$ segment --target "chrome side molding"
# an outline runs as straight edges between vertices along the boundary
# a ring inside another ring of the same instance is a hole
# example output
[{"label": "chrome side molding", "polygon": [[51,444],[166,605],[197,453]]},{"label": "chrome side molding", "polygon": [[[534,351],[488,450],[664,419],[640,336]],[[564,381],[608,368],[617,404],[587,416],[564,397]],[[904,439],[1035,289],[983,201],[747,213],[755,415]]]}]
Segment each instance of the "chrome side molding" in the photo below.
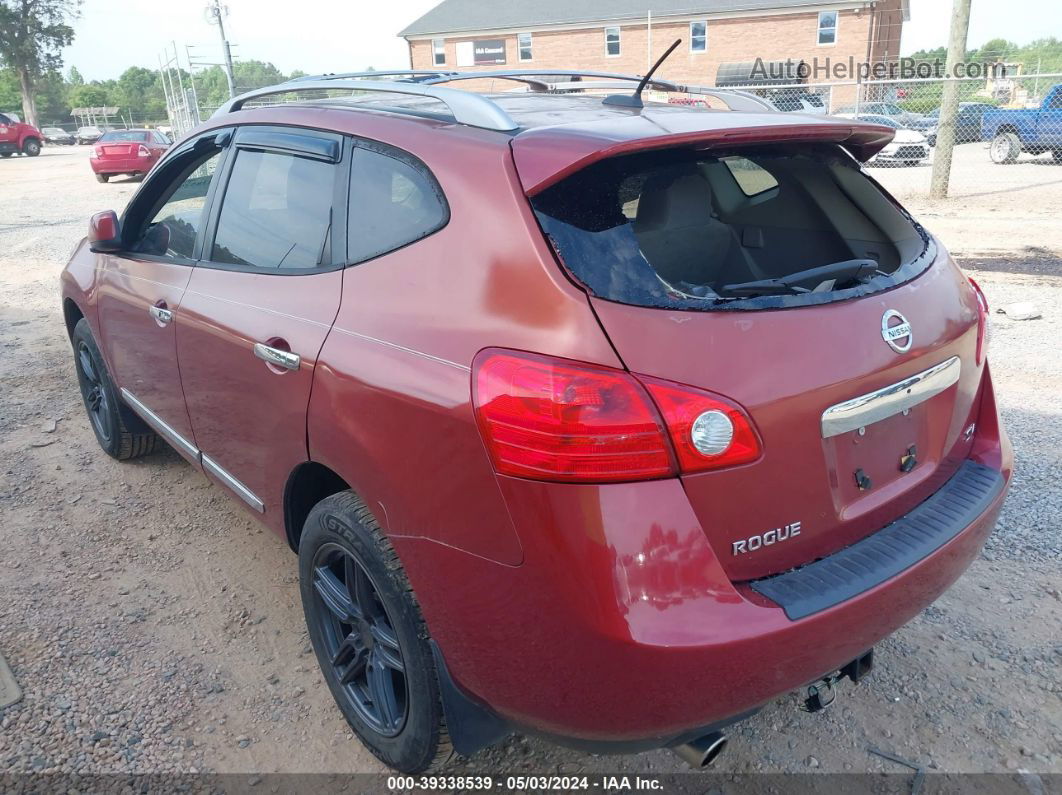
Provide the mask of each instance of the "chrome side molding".
[{"label": "chrome side molding", "polygon": [[251,491],[206,454],[201,454],[201,459],[204,469],[218,478],[250,506],[260,513],[264,512],[265,507],[263,502]]},{"label": "chrome side molding", "polygon": [[125,388],[121,388],[120,392],[123,399],[142,419],[173,446],[192,458],[198,460],[200,455],[199,449],[169,425]]},{"label": "chrome side molding", "polygon": [[830,438],[869,425],[900,413],[931,398],[947,389],[958,381],[961,373],[961,361],[958,356],[954,356],[942,363],[883,388],[831,406],[823,412],[821,420],[822,438]]},{"label": "chrome side molding", "polygon": [[150,426],[173,446],[191,458],[201,463],[204,469],[214,475],[250,506],[260,513],[264,513],[265,507],[263,501],[217,463],[169,425],[125,388],[121,388],[120,392],[123,399],[132,410],[136,413]]}]

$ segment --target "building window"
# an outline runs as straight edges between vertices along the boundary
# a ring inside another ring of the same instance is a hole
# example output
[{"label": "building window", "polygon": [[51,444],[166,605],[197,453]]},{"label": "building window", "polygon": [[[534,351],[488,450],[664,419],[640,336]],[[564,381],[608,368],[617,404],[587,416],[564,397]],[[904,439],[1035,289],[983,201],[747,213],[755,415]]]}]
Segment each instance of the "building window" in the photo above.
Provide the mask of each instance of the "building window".
[{"label": "building window", "polygon": [[819,45],[832,45],[836,43],[838,22],[838,11],[825,11],[818,14],[818,37],[817,41]]},{"label": "building window", "polygon": [[689,46],[690,52],[698,53],[707,51],[707,25],[706,21],[695,21],[690,23]]},{"label": "building window", "polygon": [[606,56],[612,57],[620,55],[620,27],[607,27],[605,30],[605,50]]},{"label": "building window", "polygon": [[518,51],[518,59],[523,62],[532,60],[532,33],[520,33],[517,35]]},{"label": "building window", "polygon": [[445,39],[432,39],[433,61],[433,65],[438,66],[445,65],[446,61],[445,54]]}]

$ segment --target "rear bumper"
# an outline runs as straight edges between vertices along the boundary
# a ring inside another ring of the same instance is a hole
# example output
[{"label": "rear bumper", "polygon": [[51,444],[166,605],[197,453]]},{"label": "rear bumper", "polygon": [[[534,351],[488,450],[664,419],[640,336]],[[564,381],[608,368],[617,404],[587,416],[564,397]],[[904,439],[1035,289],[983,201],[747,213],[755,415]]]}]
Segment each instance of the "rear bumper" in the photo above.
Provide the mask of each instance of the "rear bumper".
[{"label": "rear bumper", "polygon": [[90,158],[90,165],[95,174],[117,174],[146,173],[156,163],[156,158],[131,156],[126,158]]},{"label": "rear bumper", "polygon": [[841,601],[793,621],[777,603],[726,576],[677,480],[603,486],[548,484],[500,477],[499,481],[524,546],[524,565],[509,568],[423,539],[394,538],[450,674],[463,691],[513,725],[587,747],[624,749],[669,744],[699,728],[726,724],[780,695],[838,669],[902,626],[943,593],[975,559],[994,526],[1009,485],[1013,454],[999,424],[988,378],[971,457],[976,467],[993,471],[1001,482],[973,516],[959,516],[941,544],[897,573]]}]

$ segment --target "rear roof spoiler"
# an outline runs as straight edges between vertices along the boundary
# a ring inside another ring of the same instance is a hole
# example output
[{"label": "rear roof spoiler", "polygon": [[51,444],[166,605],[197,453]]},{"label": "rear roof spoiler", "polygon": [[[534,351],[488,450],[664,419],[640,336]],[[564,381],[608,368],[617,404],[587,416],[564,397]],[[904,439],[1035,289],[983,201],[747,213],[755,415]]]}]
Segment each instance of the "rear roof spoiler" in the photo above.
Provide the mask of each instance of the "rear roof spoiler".
[{"label": "rear roof spoiler", "polygon": [[776,113],[757,115],[720,112],[658,113],[646,109],[639,115],[626,118],[533,128],[520,133],[511,142],[515,163],[526,194],[532,196],[587,166],[604,159],[638,152],[680,147],[715,148],[765,144],[820,142],[840,145],[863,163],[892,141],[895,132],[892,128],[844,119],[815,119]]}]

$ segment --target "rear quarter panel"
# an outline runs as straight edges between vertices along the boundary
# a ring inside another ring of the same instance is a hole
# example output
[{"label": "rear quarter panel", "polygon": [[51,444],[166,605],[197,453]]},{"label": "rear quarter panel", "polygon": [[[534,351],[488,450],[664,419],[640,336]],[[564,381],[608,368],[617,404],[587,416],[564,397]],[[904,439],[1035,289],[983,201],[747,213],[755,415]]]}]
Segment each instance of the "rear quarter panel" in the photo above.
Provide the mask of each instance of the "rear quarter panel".
[{"label": "rear quarter panel", "polygon": [[[523,561],[522,539],[518,538],[477,428],[471,404],[471,364],[478,350],[491,346],[511,347],[616,366],[620,364],[590,309],[585,294],[569,282],[555,265],[519,186],[506,136],[465,128],[425,136],[422,123],[405,123],[412,135],[393,131],[375,136],[418,157],[430,166],[449,201],[451,217],[447,226],[419,242],[345,270],[341,309],[320,356],[309,413],[310,456],[340,474],[364,499],[389,534],[444,545],[512,566]],[[442,595],[428,591],[419,595],[430,623],[433,601]],[[408,571],[415,589],[420,572]],[[351,130],[372,137],[372,130]]]}]

